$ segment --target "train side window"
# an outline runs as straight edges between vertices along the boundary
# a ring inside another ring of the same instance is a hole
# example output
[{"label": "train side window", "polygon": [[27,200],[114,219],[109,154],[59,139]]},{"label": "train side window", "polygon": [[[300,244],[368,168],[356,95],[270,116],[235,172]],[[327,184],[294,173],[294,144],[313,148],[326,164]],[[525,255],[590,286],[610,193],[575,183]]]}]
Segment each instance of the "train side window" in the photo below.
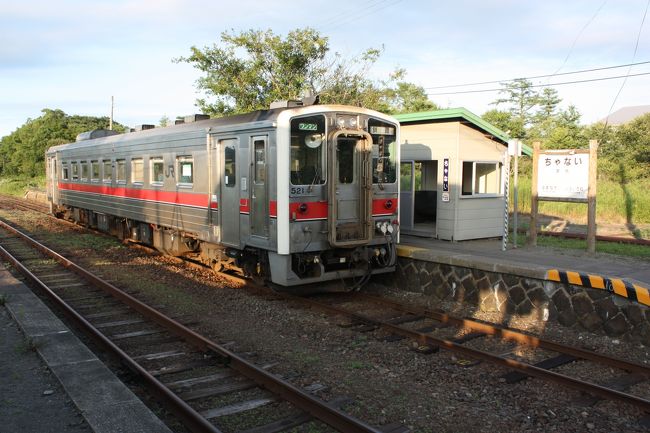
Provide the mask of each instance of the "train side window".
[{"label": "train side window", "polygon": [[123,159],[118,159],[120,160],[116,160],[116,182],[121,184],[125,184],[126,182],[126,161]]},{"label": "train side window", "polygon": [[99,163],[98,161],[91,161],[91,180],[94,181],[99,181],[100,174]]},{"label": "train side window", "polygon": [[81,180],[84,181],[88,181],[89,177],[89,169],[88,162],[86,161],[82,161],[80,162],[81,166]]},{"label": "train side window", "polygon": [[144,164],[142,158],[132,158],[131,161],[131,179],[132,183],[144,183]]},{"label": "train side window", "polygon": [[103,181],[109,183],[112,181],[112,164],[110,160],[103,160]]},{"label": "train side window", "polygon": [[179,156],[177,159],[178,183],[182,184],[189,185],[193,184],[193,158],[190,156]]},{"label": "train side window", "polygon": [[162,184],[164,181],[164,162],[162,157],[156,157],[150,159],[150,184]]},{"label": "train side window", "polygon": [[71,168],[72,180],[75,181],[79,180],[79,170],[78,163],[75,161],[74,160],[71,164]]},{"label": "train side window", "polygon": [[62,179],[65,180],[69,180],[69,169],[67,163],[63,163],[65,164],[62,164]]},{"label": "train side window", "polygon": [[228,187],[234,187],[236,183],[236,151],[234,145],[226,145],[224,149],[224,185]]}]

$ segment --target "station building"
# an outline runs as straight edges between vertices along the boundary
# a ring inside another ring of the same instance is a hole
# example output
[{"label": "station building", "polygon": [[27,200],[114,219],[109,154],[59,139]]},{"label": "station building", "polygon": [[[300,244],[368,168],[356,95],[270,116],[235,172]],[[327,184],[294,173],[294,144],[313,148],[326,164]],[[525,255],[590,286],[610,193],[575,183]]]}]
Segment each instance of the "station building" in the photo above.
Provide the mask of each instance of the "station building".
[{"label": "station building", "polygon": [[498,237],[503,235],[504,226],[506,174],[504,169],[508,156],[508,138],[505,133],[464,108],[442,110],[396,115],[401,124],[401,183],[400,216],[402,233],[453,241]]}]

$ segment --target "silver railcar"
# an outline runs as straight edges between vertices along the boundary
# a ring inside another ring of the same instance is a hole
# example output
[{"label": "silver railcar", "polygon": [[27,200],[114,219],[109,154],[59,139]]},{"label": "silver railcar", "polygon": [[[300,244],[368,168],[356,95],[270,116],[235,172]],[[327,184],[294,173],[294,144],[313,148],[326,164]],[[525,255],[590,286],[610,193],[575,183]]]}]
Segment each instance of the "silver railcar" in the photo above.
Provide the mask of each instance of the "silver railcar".
[{"label": "silver railcar", "polygon": [[249,276],[260,278],[281,286],[297,286],[313,283],[345,289],[356,288],[374,274],[394,271],[399,219],[399,123],[390,116],[357,107],[330,105],[290,106],[285,107],[116,135],[98,132],[81,135],[76,142],[52,147],[47,152],[47,190],[52,212],[117,236],[151,245],[167,254],[191,257],[217,269],[234,268]]}]

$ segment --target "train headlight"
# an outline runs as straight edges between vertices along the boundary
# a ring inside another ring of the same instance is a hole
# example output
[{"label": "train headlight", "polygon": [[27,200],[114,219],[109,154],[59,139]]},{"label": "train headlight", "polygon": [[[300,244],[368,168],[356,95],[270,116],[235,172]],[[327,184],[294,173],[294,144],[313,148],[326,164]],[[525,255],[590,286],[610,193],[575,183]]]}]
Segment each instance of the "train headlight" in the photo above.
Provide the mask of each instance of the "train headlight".
[{"label": "train headlight", "polygon": [[338,117],[336,120],[337,127],[340,129],[343,129],[345,126],[345,118],[341,117]]},{"label": "train headlight", "polygon": [[355,117],[351,117],[350,119],[349,117],[347,124],[348,122],[348,127],[351,129],[356,129],[357,127],[357,118]]}]

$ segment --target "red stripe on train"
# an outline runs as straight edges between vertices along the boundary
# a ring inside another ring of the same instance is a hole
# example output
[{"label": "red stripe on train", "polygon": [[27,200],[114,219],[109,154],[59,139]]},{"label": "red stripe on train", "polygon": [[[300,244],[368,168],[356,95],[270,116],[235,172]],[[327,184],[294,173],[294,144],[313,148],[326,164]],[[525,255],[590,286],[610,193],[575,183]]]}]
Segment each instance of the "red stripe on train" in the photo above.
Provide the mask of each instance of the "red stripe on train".
[{"label": "red stripe on train", "polygon": [[[138,199],[182,205],[204,207],[208,207],[208,196],[204,194],[187,193],[175,191],[168,191],[141,189],[121,187],[113,187],[99,184],[95,185],[80,184],[74,183],[59,183],[59,189],[64,190],[98,194],[134,199]],[[216,207],[216,203],[211,203]]]}]

